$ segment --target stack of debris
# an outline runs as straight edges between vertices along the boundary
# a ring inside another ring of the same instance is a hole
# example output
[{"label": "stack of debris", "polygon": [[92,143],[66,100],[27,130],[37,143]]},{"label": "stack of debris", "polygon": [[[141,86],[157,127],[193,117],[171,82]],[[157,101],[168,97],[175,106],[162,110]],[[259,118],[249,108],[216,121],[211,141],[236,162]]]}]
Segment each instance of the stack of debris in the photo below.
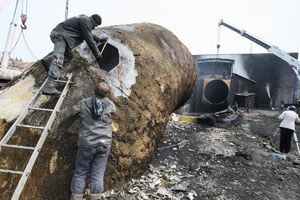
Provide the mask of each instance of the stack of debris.
[{"label": "stack of debris", "polygon": [[[159,199],[170,199],[174,200],[187,199],[193,200],[197,195],[195,191],[188,188],[190,184],[189,178],[194,176],[190,174],[183,174],[177,166],[173,165],[169,167],[161,166],[160,168],[156,168],[150,165],[150,172],[139,179],[133,179],[129,182],[130,188],[127,192],[121,192],[115,193],[113,190],[107,191],[103,194],[103,198],[109,198],[116,197],[129,200],[130,199],[144,200]],[[203,177],[206,176],[204,172]]]}]

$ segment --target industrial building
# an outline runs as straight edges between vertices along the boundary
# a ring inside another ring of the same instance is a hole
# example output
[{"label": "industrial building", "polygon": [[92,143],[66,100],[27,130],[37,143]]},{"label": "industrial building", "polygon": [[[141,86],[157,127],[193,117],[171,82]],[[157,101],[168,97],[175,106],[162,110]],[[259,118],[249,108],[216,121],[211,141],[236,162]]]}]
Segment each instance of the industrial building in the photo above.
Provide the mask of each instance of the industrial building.
[{"label": "industrial building", "polygon": [[[289,64],[273,54],[267,53],[259,54],[219,54],[193,55],[195,60],[197,71],[197,83],[193,94],[191,98],[180,112],[191,113],[216,112],[225,109],[236,101],[240,106],[245,107],[250,102],[251,107],[266,108],[278,108],[282,101],[287,104],[294,104],[299,97],[299,88],[296,75]],[[291,56],[297,59],[299,54],[291,52]]]}]

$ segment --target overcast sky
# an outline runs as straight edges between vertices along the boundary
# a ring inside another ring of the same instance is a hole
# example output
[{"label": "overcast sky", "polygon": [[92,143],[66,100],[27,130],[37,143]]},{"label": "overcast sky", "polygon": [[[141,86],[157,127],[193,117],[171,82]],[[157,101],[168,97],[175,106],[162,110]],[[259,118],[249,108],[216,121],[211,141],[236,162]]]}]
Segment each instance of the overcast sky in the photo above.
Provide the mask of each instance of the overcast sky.
[{"label": "overcast sky", "polygon": [[[217,51],[216,46],[217,42],[218,22],[222,19],[236,28],[243,29],[269,43],[278,47],[287,52],[300,52],[300,28],[299,24],[300,14],[300,0],[184,0],[102,0],[69,0],[69,17],[75,16],[81,14],[91,15],[97,13],[101,15],[103,21],[102,26],[107,26],[125,24],[141,23],[146,22],[158,24],[172,31],[188,48],[192,54],[215,54]],[[28,6],[27,11],[28,19],[26,24],[28,28],[24,31],[25,37],[30,48],[35,56],[40,59],[53,50],[53,45],[50,40],[49,35],[52,28],[65,19],[65,8],[66,0],[28,0]],[[220,45],[221,43],[220,53],[267,53],[267,51],[249,40],[222,26],[221,29]],[[0,51],[4,50],[10,22],[12,22],[15,7],[17,0],[0,0]],[[21,58],[25,61],[34,61],[27,49],[22,36],[12,54],[13,58]],[[20,24],[21,8],[16,15],[16,24]],[[15,36],[15,42],[18,37],[21,30],[18,26]],[[26,10],[24,5],[22,10]]]}]

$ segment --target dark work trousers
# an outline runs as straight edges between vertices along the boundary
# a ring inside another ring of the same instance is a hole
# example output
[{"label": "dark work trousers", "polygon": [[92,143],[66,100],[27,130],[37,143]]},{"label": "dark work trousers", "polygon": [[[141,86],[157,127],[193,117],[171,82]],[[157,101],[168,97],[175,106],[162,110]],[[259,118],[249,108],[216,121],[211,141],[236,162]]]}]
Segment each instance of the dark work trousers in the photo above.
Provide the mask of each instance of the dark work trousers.
[{"label": "dark work trousers", "polygon": [[294,131],[295,130],[280,127],[281,134],[280,135],[280,152],[286,153],[290,153],[289,152],[291,148],[291,141]]},{"label": "dark work trousers", "polygon": [[63,37],[63,36],[58,33],[55,33],[51,32],[50,36],[52,43],[53,41],[54,47],[53,53],[54,55],[48,72],[48,76],[54,80],[59,78],[60,76],[60,68],[62,68],[64,63],[70,61],[73,57],[71,50]]},{"label": "dark work trousers", "polygon": [[99,196],[100,200],[100,195],[103,191],[103,185],[104,173],[106,168],[107,160],[110,150],[110,145],[100,145],[93,147],[78,147],[75,170],[72,180],[71,186],[71,190],[73,194],[84,194],[85,189],[87,184],[87,180],[89,171],[91,172],[90,181],[90,194],[95,196]]}]

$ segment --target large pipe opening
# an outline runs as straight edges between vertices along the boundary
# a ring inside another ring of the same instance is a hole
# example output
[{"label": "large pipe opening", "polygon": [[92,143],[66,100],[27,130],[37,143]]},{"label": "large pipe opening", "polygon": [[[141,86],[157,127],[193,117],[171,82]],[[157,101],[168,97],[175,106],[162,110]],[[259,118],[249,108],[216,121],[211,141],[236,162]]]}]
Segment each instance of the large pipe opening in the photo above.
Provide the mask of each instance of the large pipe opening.
[{"label": "large pipe opening", "polygon": [[208,101],[209,103],[214,104],[219,104],[223,103],[226,99],[228,95],[229,91],[227,84],[223,81],[218,79],[217,80],[213,80],[208,83],[205,88],[204,93],[205,97]]},{"label": "large pipe opening", "polygon": [[114,68],[119,64],[119,53],[117,48],[113,46],[108,43],[107,43],[105,47],[104,46],[104,45],[106,43],[103,43],[99,45],[98,48],[100,52],[103,50],[102,55],[102,59],[100,61],[100,68],[108,72],[112,70]]}]

